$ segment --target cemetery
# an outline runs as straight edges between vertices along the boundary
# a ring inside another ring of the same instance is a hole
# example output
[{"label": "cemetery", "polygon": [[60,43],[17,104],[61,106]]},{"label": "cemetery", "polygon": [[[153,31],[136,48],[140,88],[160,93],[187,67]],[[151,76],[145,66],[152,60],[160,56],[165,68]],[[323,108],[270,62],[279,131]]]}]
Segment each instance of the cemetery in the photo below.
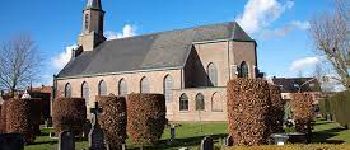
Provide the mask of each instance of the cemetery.
[{"label": "cemetery", "polygon": [[[288,15],[286,19],[278,19],[295,7],[294,0],[248,0],[241,13],[236,14],[235,20],[232,16],[223,16],[231,13],[224,8],[227,2],[214,2],[223,6],[206,8],[213,1],[191,3],[168,1],[162,4],[157,1],[132,4],[136,7],[125,7],[128,1],[119,2],[118,7],[109,5],[117,1],[106,1],[108,7],[103,7],[102,0],[91,0],[69,1],[69,9],[67,9],[68,0],[50,2],[40,7],[40,3],[30,4],[33,9],[24,9],[26,13],[40,19],[40,24],[23,16],[4,22],[6,30],[12,28],[17,31],[21,20],[26,20],[25,24],[34,26],[35,36],[39,36],[48,50],[56,49],[55,44],[71,40],[70,34],[79,28],[71,17],[73,8],[80,8],[81,28],[74,45],[66,47],[66,51],[52,58],[45,55],[42,59],[35,41],[28,35],[18,35],[0,44],[0,150],[350,150],[350,33],[349,29],[350,7],[348,0],[337,0],[333,2],[332,11],[310,18],[303,18],[312,15],[295,11],[299,18],[294,19],[295,15]],[[132,16],[144,31],[140,35],[132,25],[126,23],[121,33],[110,31],[110,25],[105,27],[106,20],[116,16],[105,12],[105,8],[118,10],[117,14],[132,15],[118,18],[124,19]],[[317,56],[295,59],[308,54],[303,45],[312,45],[317,52]],[[316,8],[315,4],[322,3],[329,10],[329,3],[322,2],[303,3],[311,6],[300,9]],[[11,8],[12,1],[5,1],[3,10],[21,12]],[[167,16],[171,9],[166,7],[165,3],[174,7],[176,16]],[[40,10],[40,15],[50,15],[50,17],[32,15],[32,10]],[[257,49],[279,49],[277,54],[270,51],[258,51]],[[216,23],[223,18],[232,18],[227,22]],[[63,13],[55,17],[52,12],[58,10]],[[305,40],[307,30],[312,42]],[[157,6],[155,10],[147,8],[151,4]],[[292,38],[284,39],[290,33],[294,33]],[[190,12],[182,9],[191,5]],[[14,6],[27,4],[18,1]],[[242,2],[234,1],[236,8]],[[300,49],[289,53],[287,49]],[[44,80],[48,86],[38,84]],[[192,23],[182,19],[197,20]],[[314,73],[310,72],[310,67],[315,67]],[[307,77],[303,75],[303,71],[308,70]],[[62,2],[63,10],[57,9]],[[210,12],[215,9],[220,15]],[[7,26],[6,22],[16,22]],[[187,28],[189,22],[194,25]],[[42,63],[51,65],[42,67]],[[217,21],[210,21],[212,16]],[[84,7],[76,7],[83,3]],[[290,67],[286,66],[286,62],[290,63]],[[172,30],[162,31],[171,27]],[[195,19],[203,17],[201,21]]]},{"label": "cemetery", "polygon": [[[120,97],[112,94],[105,96],[96,96],[95,106],[86,113],[83,98],[57,98],[53,103],[52,126],[40,124],[37,118],[40,114],[34,114],[41,111],[35,111],[35,102],[39,99],[23,98],[14,98],[1,105],[1,127],[0,142],[4,148],[8,147],[15,148],[21,145],[26,149],[56,149],[60,150],[83,149],[92,149],[96,150],[109,149],[196,149],[204,150],[223,149],[252,149],[256,148],[277,149],[282,147],[288,149],[316,149],[320,147],[331,149],[338,149],[349,148],[345,145],[330,146],[326,144],[345,143],[350,142],[350,131],[342,128],[335,122],[328,122],[316,117],[308,92],[293,94],[293,118],[294,122],[293,131],[287,131],[284,118],[284,102],[279,96],[279,88],[269,84],[263,79],[237,79],[228,81],[228,122],[168,122],[165,115],[164,94],[129,94],[125,97]],[[327,138],[341,134],[339,137],[334,139]],[[91,120],[86,119],[88,113],[91,117]]]}]

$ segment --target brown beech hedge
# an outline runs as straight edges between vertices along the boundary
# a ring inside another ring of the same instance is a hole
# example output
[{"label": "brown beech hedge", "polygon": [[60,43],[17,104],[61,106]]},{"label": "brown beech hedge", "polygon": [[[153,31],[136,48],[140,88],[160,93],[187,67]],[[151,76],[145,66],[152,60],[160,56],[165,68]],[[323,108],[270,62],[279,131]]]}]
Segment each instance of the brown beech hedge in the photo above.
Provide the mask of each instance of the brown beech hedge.
[{"label": "brown beech hedge", "polygon": [[163,133],[165,122],[165,104],[164,95],[160,94],[128,94],[127,97],[127,129],[130,135],[132,140],[135,144],[142,145],[152,145],[157,143]]},{"label": "brown beech hedge", "polygon": [[311,133],[312,131],[312,121],[314,116],[313,107],[313,99],[311,94],[309,93],[294,93],[290,96],[292,97],[291,100],[292,106],[295,122],[295,127],[296,131],[306,133]]},{"label": "brown beech hedge", "polygon": [[34,126],[34,112],[33,101],[30,99],[10,99],[6,101],[5,100],[6,112],[6,118],[5,116],[6,122],[6,132],[10,133],[14,132],[23,134],[26,143],[31,143],[35,140],[35,136],[36,126]]},{"label": "brown beech hedge", "polygon": [[85,123],[87,122],[87,110],[85,104],[85,100],[82,98],[58,98],[54,100],[52,108],[52,114],[53,126],[55,130],[57,135],[62,131],[66,130],[70,130],[74,132],[75,135],[79,135],[83,133]]},{"label": "brown beech hedge", "polygon": [[270,87],[270,100],[271,98],[270,110],[271,124],[270,129],[272,134],[273,133],[284,132],[283,126],[284,120],[284,114],[285,100],[281,98],[281,91],[278,85],[269,85]]},{"label": "brown beech hedge", "polygon": [[126,131],[127,120],[126,111],[126,98],[124,97],[116,97],[115,95],[111,94],[107,96],[96,96],[96,100],[98,101],[99,105],[102,109],[102,113],[98,115],[98,121],[104,132],[104,134],[107,139],[108,147],[112,150],[116,150],[120,149],[121,145],[124,144],[127,136]]},{"label": "brown beech hedge", "polygon": [[3,104],[1,105],[0,106],[0,133],[4,133],[6,128],[6,123],[5,116],[6,118],[5,110],[6,110],[4,106],[6,105]]},{"label": "brown beech hedge", "polygon": [[227,106],[228,108],[228,116],[229,134],[233,137],[235,145],[259,145],[266,144],[268,139],[270,135],[271,118],[270,107],[271,100],[270,99],[270,87],[268,83],[264,80],[258,79],[236,79],[228,82],[227,92],[228,96]]}]

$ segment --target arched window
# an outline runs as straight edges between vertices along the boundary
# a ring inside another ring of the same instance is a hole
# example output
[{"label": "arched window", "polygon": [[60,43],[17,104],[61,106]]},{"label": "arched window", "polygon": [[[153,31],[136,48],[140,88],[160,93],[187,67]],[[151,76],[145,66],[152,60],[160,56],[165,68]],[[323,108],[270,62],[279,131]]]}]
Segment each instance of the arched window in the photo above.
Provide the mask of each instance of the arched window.
[{"label": "arched window", "polygon": [[211,104],[213,113],[214,112],[222,112],[223,110],[223,100],[220,94],[221,93],[214,93],[211,99]]},{"label": "arched window", "polygon": [[147,78],[145,77],[143,77],[140,81],[140,93],[149,93],[150,91],[149,86],[149,82]]},{"label": "arched window", "polygon": [[204,111],[205,110],[205,106],[204,95],[200,93],[199,92],[196,96],[196,111]]},{"label": "arched window", "polygon": [[179,99],[179,111],[188,111],[188,98],[186,94],[184,92]]},{"label": "arched window", "polygon": [[67,83],[65,86],[65,98],[71,98],[71,89],[72,91],[70,83]]},{"label": "arched window", "polygon": [[239,78],[243,78],[247,79],[248,77],[248,73],[249,73],[248,69],[249,69],[247,64],[246,61],[243,61],[240,66],[239,69]]},{"label": "arched window", "polygon": [[208,85],[211,86],[217,86],[218,84],[218,72],[216,67],[214,63],[210,63],[207,67],[208,79]]},{"label": "arched window", "polygon": [[166,75],[168,76],[165,76],[164,81],[164,90],[163,88],[165,98],[165,102],[168,103],[172,101],[172,95],[173,81],[172,77],[170,75]]},{"label": "arched window", "polygon": [[118,94],[121,95],[126,95],[127,93],[127,84],[125,79],[121,79],[118,83]]},{"label": "arched window", "polygon": [[85,106],[88,106],[89,100],[89,87],[87,82],[85,80],[81,86],[81,98],[84,98],[85,100]]},{"label": "arched window", "polygon": [[101,80],[98,85],[98,95],[107,95],[107,85],[105,81],[103,80]]}]

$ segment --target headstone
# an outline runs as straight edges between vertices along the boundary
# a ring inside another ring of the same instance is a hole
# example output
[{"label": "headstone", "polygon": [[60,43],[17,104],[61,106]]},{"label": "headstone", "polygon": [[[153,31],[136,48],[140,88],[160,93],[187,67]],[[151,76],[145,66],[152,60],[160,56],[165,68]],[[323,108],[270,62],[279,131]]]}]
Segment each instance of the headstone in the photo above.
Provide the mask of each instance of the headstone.
[{"label": "headstone", "polygon": [[213,139],[209,137],[205,137],[201,142],[201,150],[214,150],[214,143]]},{"label": "headstone", "polygon": [[51,127],[52,127],[52,118],[50,117],[46,119],[45,124],[46,128]]},{"label": "headstone", "polygon": [[23,150],[24,148],[24,139],[23,135],[22,135],[18,133],[3,133],[5,134],[0,134],[0,150]]},{"label": "headstone", "polygon": [[73,132],[69,131],[62,131],[61,133],[60,131],[59,142],[59,146],[58,150],[75,150],[75,145]]},{"label": "headstone", "polygon": [[227,136],[229,137],[225,137],[224,141],[225,139],[224,143],[225,141],[224,145],[227,146],[233,146],[234,141],[233,143],[233,137],[231,136]]},{"label": "headstone", "polygon": [[175,140],[176,136],[176,129],[174,125],[172,125],[171,128],[171,141]]},{"label": "headstone", "polygon": [[89,149],[92,150],[103,150],[105,146],[104,145],[104,138],[103,131],[99,124],[98,123],[98,114],[101,113],[102,113],[102,108],[99,108],[98,106],[98,102],[95,102],[95,104],[94,108],[91,108],[90,111],[93,115],[92,127],[89,133]]}]

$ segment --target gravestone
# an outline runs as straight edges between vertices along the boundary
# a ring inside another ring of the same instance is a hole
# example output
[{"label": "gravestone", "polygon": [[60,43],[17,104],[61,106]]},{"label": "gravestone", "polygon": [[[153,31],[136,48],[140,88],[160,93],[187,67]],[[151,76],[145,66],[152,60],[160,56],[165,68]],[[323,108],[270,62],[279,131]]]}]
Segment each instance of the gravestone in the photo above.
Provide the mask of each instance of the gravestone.
[{"label": "gravestone", "polygon": [[201,142],[201,150],[214,150],[214,142],[212,138],[210,137],[205,137]]},{"label": "gravestone", "polygon": [[229,137],[225,137],[224,142],[225,142],[224,145],[227,146],[233,146],[234,141],[233,143],[233,137],[231,136],[227,136]]},{"label": "gravestone", "polygon": [[52,127],[52,118],[50,117],[46,119],[45,124],[46,128],[51,127]]},{"label": "gravestone", "polygon": [[61,133],[60,131],[59,140],[59,146],[58,150],[74,150],[75,148],[74,136],[73,132],[69,131],[62,131]]},{"label": "gravestone", "polygon": [[0,134],[0,150],[23,150],[24,148],[24,136],[19,133],[3,133],[5,134]]},{"label": "gravestone", "polygon": [[105,146],[104,145],[104,138],[103,131],[99,124],[98,123],[98,114],[101,113],[102,113],[102,108],[99,108],[98,103],[99,102],[95,102],[95,107],[90,109],[90,113],[92,113],[93,114],[92,127],[89,133],[89,149],[92,150],[103,150]]}]

